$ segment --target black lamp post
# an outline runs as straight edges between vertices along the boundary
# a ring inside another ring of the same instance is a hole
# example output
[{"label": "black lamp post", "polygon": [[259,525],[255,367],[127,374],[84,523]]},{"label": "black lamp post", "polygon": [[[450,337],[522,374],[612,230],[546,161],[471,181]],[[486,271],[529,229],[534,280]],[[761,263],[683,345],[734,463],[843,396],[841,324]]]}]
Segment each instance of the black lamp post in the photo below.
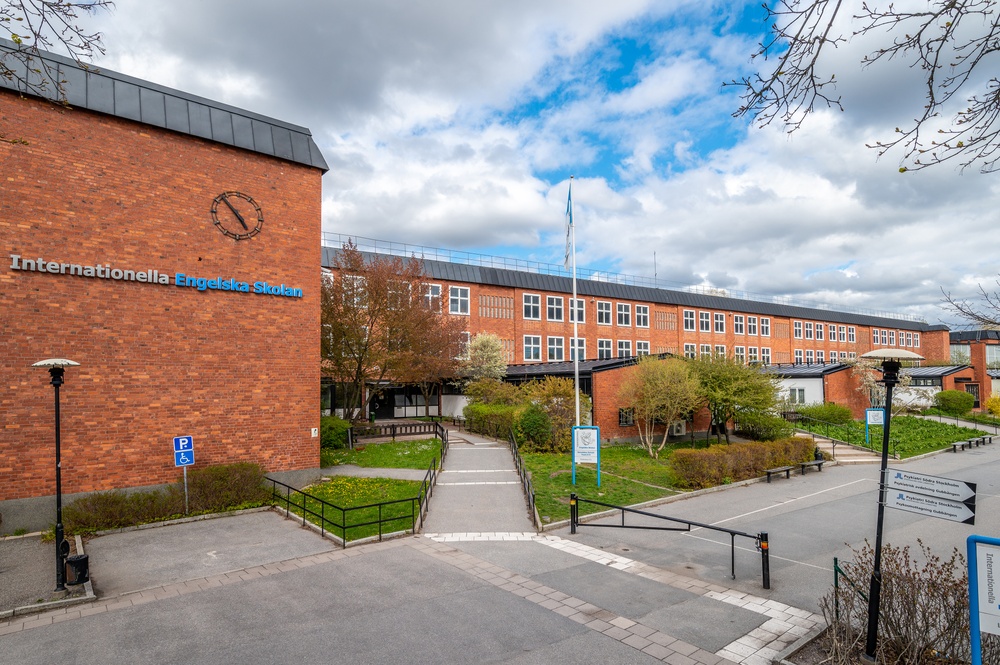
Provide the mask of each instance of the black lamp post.
[{"label": "black lamp post", "polygon": [[78,366],[79,363],[65,359],[47,359],[33,364],[33,367],[43,367],[48,369],[51,377],[51,384],[54,388],[55,398],[55,443],[56,517],[55,534],[56,556],[56,586],[55,591],[65,591],[65,564],[69,551],[69,544],[64,538],[64,529],[62,521],[61,484],[61,463],[60,412],[59,389],[63,382],[64,368],[68,366]]},{"label": "black lamp post", "polygon": [[876,661],[881,585],[881,557],[886,488],[886,474],[888,459],[893,388],[899,383],[899,373],[901,366],[901,360],[922,360],[923,356],[900,349],[881,349],[862,354],[862,358],[881,360],[883,375],[881,382],[885,387],[884,418],[880,473],[880,480],[873,570],[870,583],[867,633],[866,637],[865,660],[871,662]]}]

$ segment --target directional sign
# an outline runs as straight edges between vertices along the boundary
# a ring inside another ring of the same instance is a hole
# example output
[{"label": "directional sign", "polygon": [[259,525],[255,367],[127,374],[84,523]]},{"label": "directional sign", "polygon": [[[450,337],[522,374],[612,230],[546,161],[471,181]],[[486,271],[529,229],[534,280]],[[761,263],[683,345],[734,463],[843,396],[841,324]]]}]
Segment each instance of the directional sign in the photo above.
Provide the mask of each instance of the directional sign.
[{"label": "directional sign", "polygon": [[193,450],[191,451],[180,451],[174,452],[175,464],[176,467],[184,467],[192,465],[195,463],[195,459]]},{"label": "directional sign", "polygon": [[173,444],[174,452],[193,451],[193,437],[187,436],[173,437]]},{"label": "directional sign", "polygon": [[918,473],[890,467],[886,469],[887,477],[887,487],[891,490],[899,490],[969,504],[974,504],[976,495],[976,484],[958,480]]},{"label": "directional sign", "polygon": [[930,517],[934,517],[967,524],[974,524],[975,514],[975,504],[970,505],[960,502],[905,491],[886,489],[886,506]]}]

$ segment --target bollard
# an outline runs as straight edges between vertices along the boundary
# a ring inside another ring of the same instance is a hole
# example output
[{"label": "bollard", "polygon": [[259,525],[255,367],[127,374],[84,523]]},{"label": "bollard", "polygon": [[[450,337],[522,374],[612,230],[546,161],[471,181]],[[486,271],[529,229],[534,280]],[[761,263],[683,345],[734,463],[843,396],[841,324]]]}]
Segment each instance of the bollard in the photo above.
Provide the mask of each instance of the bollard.
[{"label": "bollard", "polygon": [[761,532],[758,537],[759,538],[762,561],[762,567],[763,589],[770,589],[769,558],[769,549],[768,536],[767,532]]},{"label": "bollard", "polygon": [[578,517],[577,508],[577,496],[575,493],[571,493],[570,498],[570,508],[571,534],[576,534],[577,522]]}]

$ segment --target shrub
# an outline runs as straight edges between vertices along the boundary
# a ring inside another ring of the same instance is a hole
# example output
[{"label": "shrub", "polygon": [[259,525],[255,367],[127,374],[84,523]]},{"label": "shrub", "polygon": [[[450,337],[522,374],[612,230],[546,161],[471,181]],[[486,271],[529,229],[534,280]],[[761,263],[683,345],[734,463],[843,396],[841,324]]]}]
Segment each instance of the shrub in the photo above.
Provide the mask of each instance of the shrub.
[{"label": "shrub", "polygon": [[513,405],[520,401],[517,386],[496,379],[482,378],[468,383],[463,391],[473,404],[488,404]]},{"label": "shrub", "polygon": [[954,416],[962,416],[970,412],[974,404],[975,400],[973,395],[964,391],[954,390],[947,390],[936,393],[934,397],[934,406],[947,414]]},{"label": "shrub", "polygon": [[795,407],[796,411],[803,416],[817,420],[833,424],[845,424],[853,421],[853,415],[850,408],[831,402],[811,405],[802,405]]},{"label": "shrub", "polygon": [[520,431],[524,438],[523,449],[528,452],[555,452],[553,442],[552,421],[544,409],[535,404],[531,404],[522,411],[519,419]]},{"label": "shrub", "polygon": [[[248,505],[259,505],[269,499],[270,493],[264,484],[265,472],[261,466],[247,461],[232,464],[211,466],[189,469],[188,477],[189,511],[194,512],[213,512]],[[179,491],[183,498],[183,480],[169,488],[173,491]]]},{"label": "shrub", "polygon": [[756,412],[741,413],[736,424],[736,432],[742,436],[758,441],[772,441],[789,437],[792,433],[793,427],[781,417],[767,413]]},{"label": "shrub", "polygon": [[513,406],[501,404],[493,404],[471,403],[464,408],[463,413],[466,419],[468,430],[491,437],[506,440],[517,426],[519,418],[519,413],[525,406]]},{"label": "shrub", "polygon": [[700,488],[722,485],[727,480],[733,482],[762,476],[767,469],[813,459],[814,445],[813,440],[803,437],[792,437],[774,441],[711,446],[706,449],[676,449],[671,458],[672,466],[685,487]]},{"label": "shrub", "polygon": [[985,406],[989,413],[995,416],[1000,416],[1000,396],[992,396],[986,401]]},{"label": "shrub", "polygon": [[335,416],[321,417],[321,439],[320,444],[322,449],[335,449],[346,448],[348,441],[348,431],[351,426],[350,422],[339,417]]},{"label": "shrub", "polygon": [[[948,559],[940,559],[918,540],[923,562],[911,555],[908,547],[899,548],[888,545],[883,546],[881,568],[882,578],[879,637],[877,659],[878,663],[968,663],[970,659],[967,564],[961,553],[955,549]],[[821,601],[822,610],[830,627],[827,634],[830,665],[854,665],[865,647],[868,603],[851,584],[842,583],[839,588],[830,591]],[[874,548],[867,543],[855,553],[855,561],[840,564],[847,578],[866,591],[874,563]],[[1000,663],[1000,638],[983,634],[983,663]]]}]

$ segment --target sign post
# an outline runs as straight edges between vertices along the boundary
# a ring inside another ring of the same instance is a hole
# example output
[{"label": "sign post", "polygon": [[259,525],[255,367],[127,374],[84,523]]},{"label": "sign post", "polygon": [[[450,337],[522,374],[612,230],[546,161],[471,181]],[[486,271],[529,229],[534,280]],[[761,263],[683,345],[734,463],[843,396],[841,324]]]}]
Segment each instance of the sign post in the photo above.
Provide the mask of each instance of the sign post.
[{"label": "sign post", "polygon": [[600,468],[600,431],[598,426],[573,426],[572,431],[572,484],[576,485],[576,463],[591,463],[596,464],[597,474],[597,488],[601,485]]},{"label": "sign post", "polygon": [[967,556],[969,568],[969,595],[971,660],[972,665],[983,665],[981,637],[983,632],[1000,636],[1000,539],[973,535],[967,538]]},{"label": "sign post", "polygon": [[173,437],[173,444],[175,467],[183,467],[183,472],[185,499],[185,514],[189,513],[188,504],[188,494],[187,467],[193,465],[195,461],[193,446],[193,437],[189,436]]},{"label": "sign post", "polygon": [[873,425],[884,426],[885,422],[885,410],[880,408],[870,408],[866,410],[866,420],[865,425],[866,443],[870,443],[870,434],[869,427]]}]

